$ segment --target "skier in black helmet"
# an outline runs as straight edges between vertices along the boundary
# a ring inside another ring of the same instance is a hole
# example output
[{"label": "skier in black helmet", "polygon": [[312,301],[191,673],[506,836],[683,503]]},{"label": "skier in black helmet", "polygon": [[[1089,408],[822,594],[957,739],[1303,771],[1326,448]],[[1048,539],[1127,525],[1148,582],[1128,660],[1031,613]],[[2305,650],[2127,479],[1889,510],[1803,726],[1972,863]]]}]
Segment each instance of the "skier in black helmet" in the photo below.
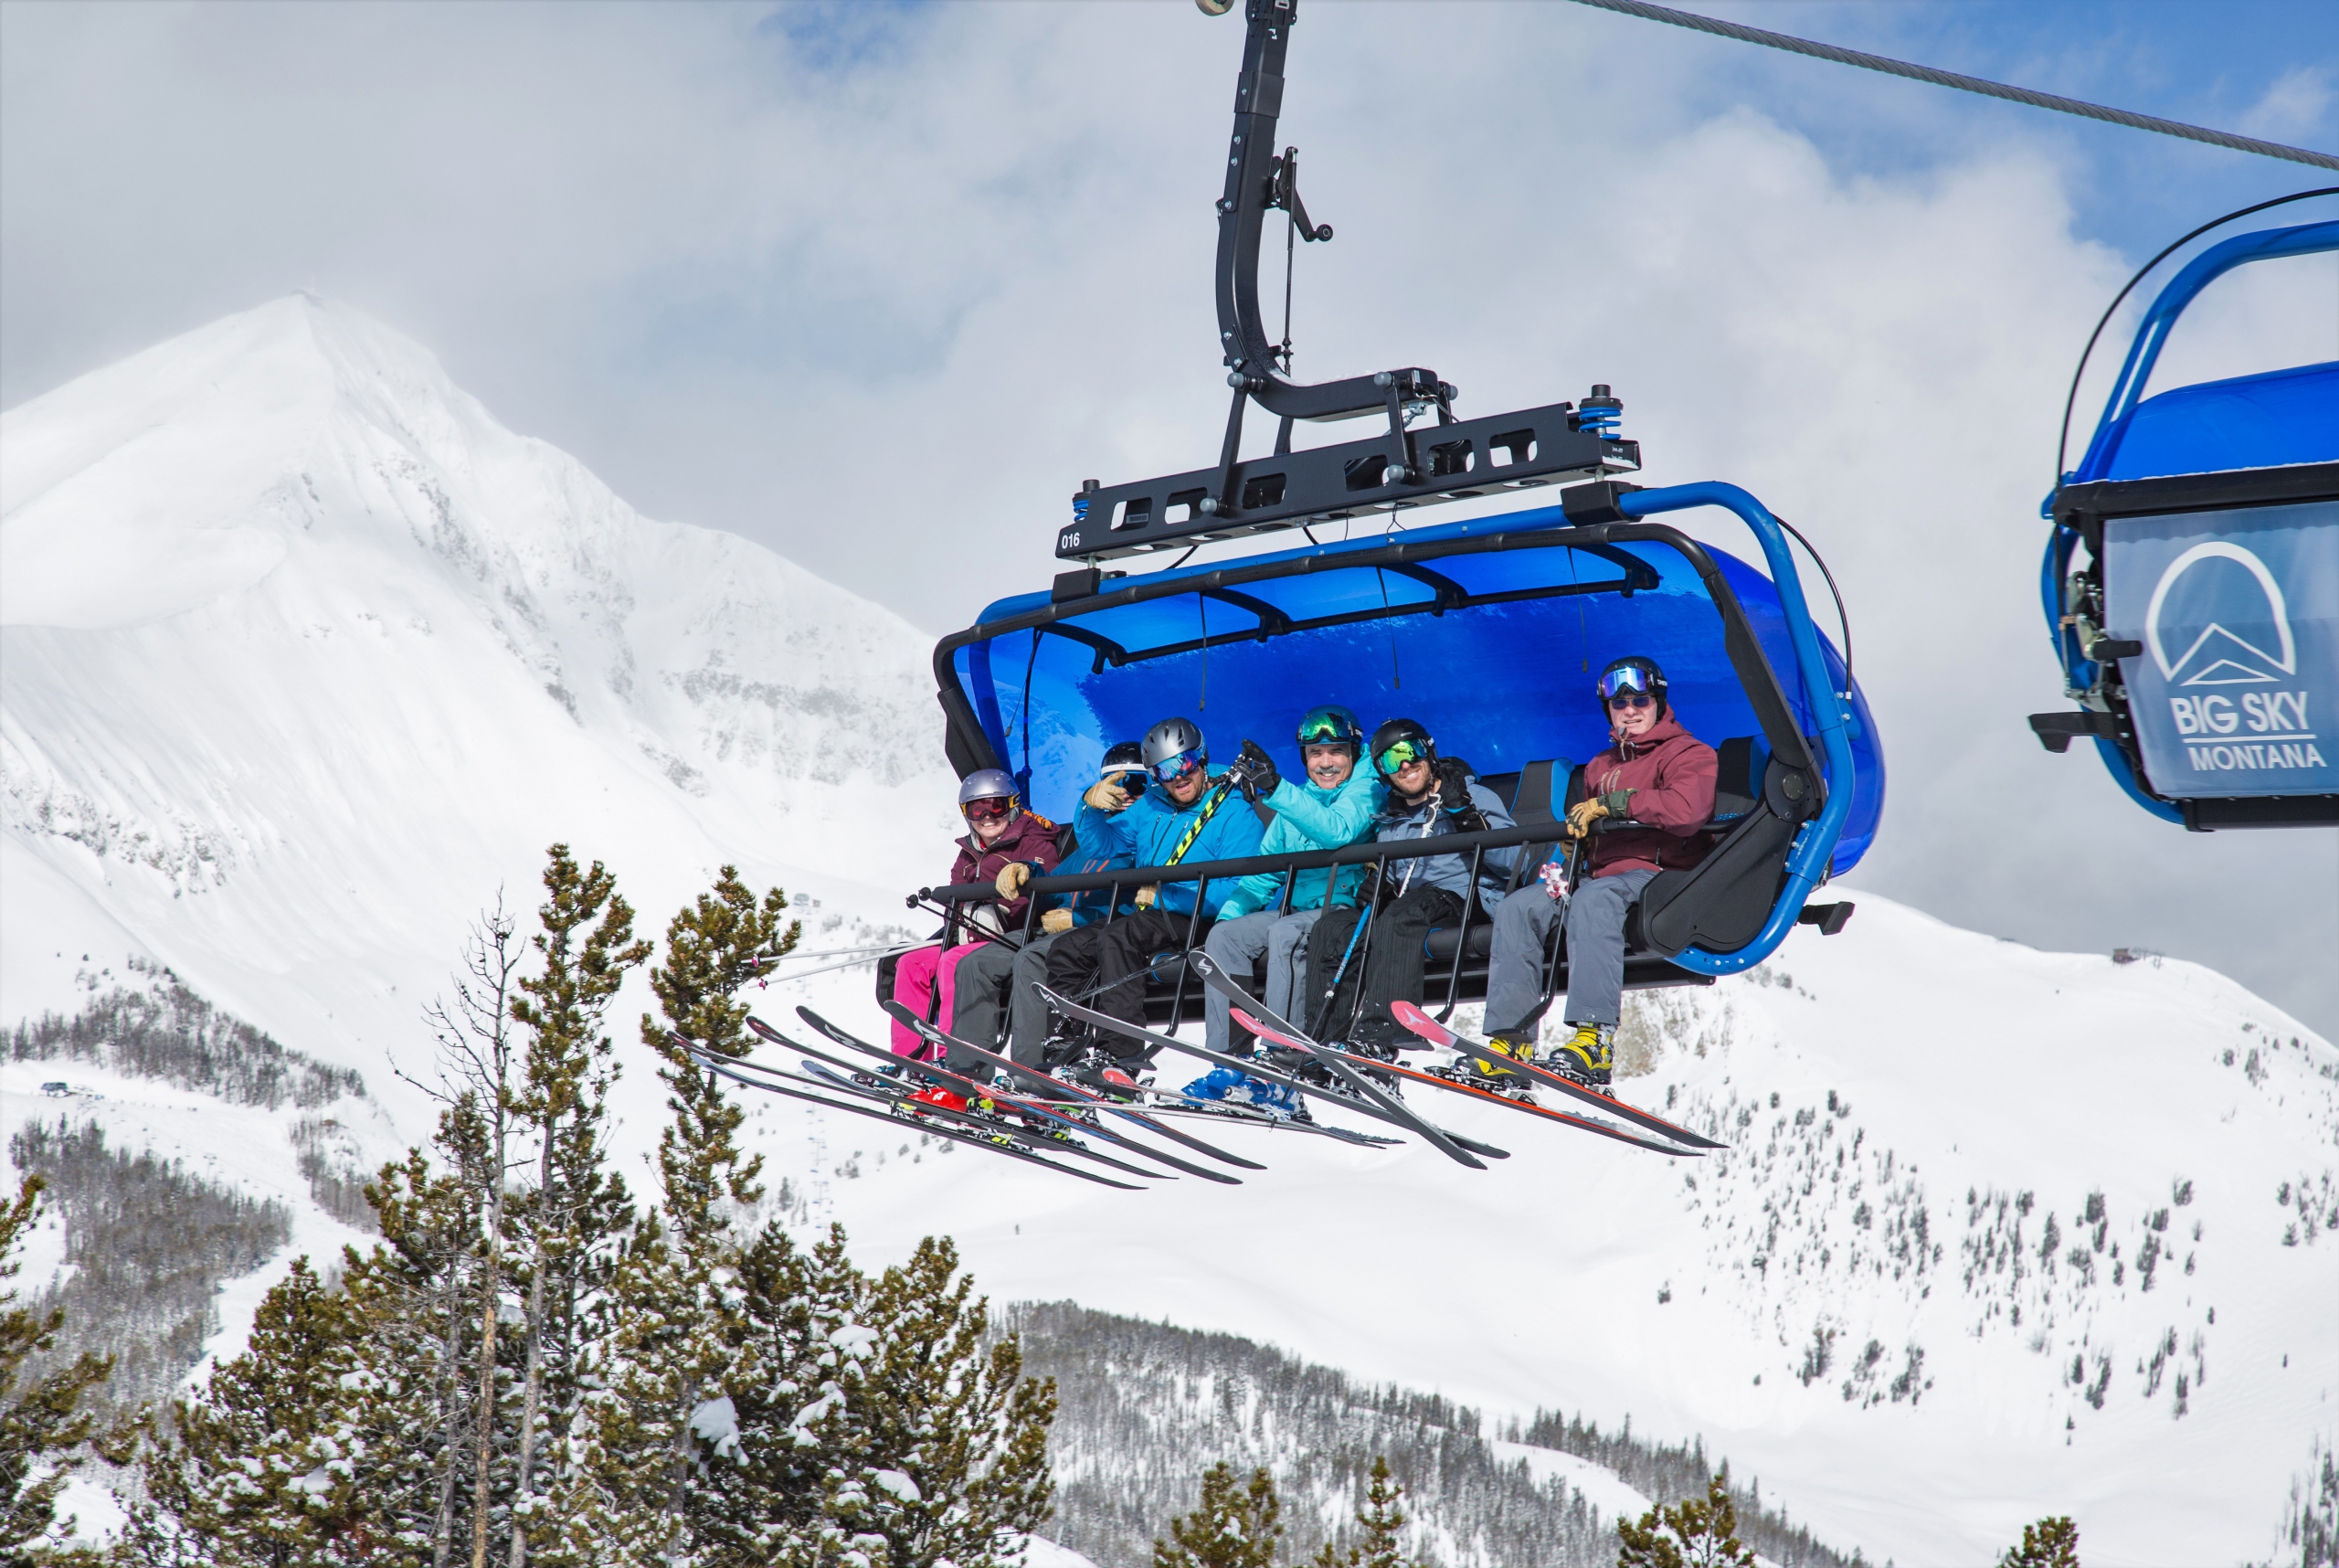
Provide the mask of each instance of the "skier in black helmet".
[{"label": "skier in black helmet", "polygon": [[[1346,1038],[1372,1054],[1388,1055],[1414,1037],[1402,1033],[1388,1008],[1396,999],[1421,1002],[1424,981],[1424,938],[1432,928],[1457,924],[1470,897],[1489,910],[1500,904],[1515,849],[1487,853],[1474,890],[1469,855],[1455,853],[1389,861],[1364,909],[1335,907],[1322,916],[1308,938],[1309,977],[1305,1017],[1293,1020],[1320,1038]],[[1439,757],[1434,736],[1413,718],[1393,718],[1380,726],[1367,749],[1373,771],[1389,791],[1375,823],[1375,838],[1386,842],[1509,827],[1513,821],[1498,795],[1476,782],[1466,762]]]},{"label": "skier in black helmet", "polygon": [[[1542,996],[1543,959],[1553,925],[1565,921],[1569,963],[1566,1015],[1570,1033],[1549,1057],[1551,1066],[1596,1086],[1612,1082],[1612,1042],[1621,1016],[1625,921],[1631,906],[1660,869],[1690,867],[1704,857],[1716,794],[1718,754],[1682,727],[1670,707],[1665,673],[1651,657],[1633,655],[1614,660],[1601,672],[1593,692],[1610,726],[1614,745],[1585,765],[1585,798],[1569,809],[1565,832],[1580,842],[1587,874],[1571,897],[1558,876],[1526,885],[1496,912],[1486,1012],[1490,1044],[1504,1055],[1533,1061]],[[1481,1060],[1480,1072],[1502,1075],[1500,1062]]]}]

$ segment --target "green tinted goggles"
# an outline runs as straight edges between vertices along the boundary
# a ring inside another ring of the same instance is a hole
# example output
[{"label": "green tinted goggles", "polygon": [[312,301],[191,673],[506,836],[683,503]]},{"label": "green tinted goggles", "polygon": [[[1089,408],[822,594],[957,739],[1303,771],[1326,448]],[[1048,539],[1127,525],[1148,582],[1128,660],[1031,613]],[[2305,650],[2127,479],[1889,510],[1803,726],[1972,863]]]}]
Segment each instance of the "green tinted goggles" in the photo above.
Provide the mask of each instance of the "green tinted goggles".
[{"label": "green tinted goggles", "polygon": [[1384,776],[1392,775],[1411,763],[1417,761],[1427,763],[1433,759],[1427,744],[1402,738],[1378,754],[1375,764]]}]

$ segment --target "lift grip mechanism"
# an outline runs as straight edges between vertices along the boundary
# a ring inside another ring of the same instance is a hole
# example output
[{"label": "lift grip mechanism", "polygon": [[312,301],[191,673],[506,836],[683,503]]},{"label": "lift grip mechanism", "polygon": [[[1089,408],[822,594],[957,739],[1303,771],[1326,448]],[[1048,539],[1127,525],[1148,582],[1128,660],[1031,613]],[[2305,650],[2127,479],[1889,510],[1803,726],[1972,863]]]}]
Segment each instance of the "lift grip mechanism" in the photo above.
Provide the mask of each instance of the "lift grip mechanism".
[{"label": "lift grip mechanism", "polygon": [[[1268,212],[1285,210],[1307,240],[1330,240],[1331,226],[1311,224],[1297,191],[1296,153],[1275,154],[1285,59],[1298,0],[1246,0],[1247,36],[1236,97],[1224,191],[1217,205],[1216,296],[1222,350],[1233,398],[1218,463],[1212,468],[1108,487],[1089,480],[1073,499],[1074,524],[1058,535],[1058,557],[1089,561],[1582,478],[1638,470],[1638,443],[1608,433],[1618,406],[1603,387],[1580,415],[1570,402],[1465,422],[1453,416],[1454,387],[1427,368],[1409,366],[1318,384],[1295,383],[1278,363],[1279,344],[1265,332],[1258,289],[1259,251]],[[1295,454],[1289,441],[1294,421],[1325,422],[1385,414],[1385,434]],[[1244,462],[1239,452],[1245,407],[1253,400],[1283,421],[1274,456]],[[1407,424],[1434,410],[1438,423],[1415,432]]]}]

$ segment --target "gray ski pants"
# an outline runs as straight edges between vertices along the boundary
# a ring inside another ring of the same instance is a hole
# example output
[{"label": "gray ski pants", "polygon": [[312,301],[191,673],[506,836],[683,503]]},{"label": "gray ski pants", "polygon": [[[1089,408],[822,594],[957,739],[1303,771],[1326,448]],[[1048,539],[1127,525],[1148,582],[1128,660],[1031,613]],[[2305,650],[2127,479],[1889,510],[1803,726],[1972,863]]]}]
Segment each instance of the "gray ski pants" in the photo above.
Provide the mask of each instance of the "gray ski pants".
[{"label": "gray ski pants", "polygon": [[1564,916],[1568,939],[1570,982],[1564,1016],[1567,1022],[1618,1023],[1621,1014],[1625,920],[1630,906],[1656,874],[1648,870],[1634,870],[1584,882],[1563,907],[1532,883],[1504,899],[1495,911],[1485,1021],[1487,1033],[1534,1040],[1539,1030],[1535,1016],[1542,1003],[1542,963],[1553,927]]},{"label": "gray ski pants", "polygon": [[1000,1050],[1002,1034],[1001,988],[1007,989],[1005,1037],[1012,1043],[1007,1053],[1020,1063],[1037,1068],[1048,1031],[1048,1009],[1033,986],[1045,980],[1047,950],[1058,938],[1057,935],[1039,936],[1018,952],[999,942],[990,942],[961,961],[957,973],[953,1033],[988,1049]]},{"label": "gray ski pants", "polygon": [[[1292,912],[1281,916],[1266,910],[1214,924],[1203,944],[1206,952],[1239,980],[1247,980],[1259,956],[1264,952],[1267,959],[1267,977],[1262,1000],[1270,1010],[1287,1018],[1307,962],[1305,941],[1322,912],[1320,908]],[[1229,1051],[1232,1030],[1229,1001],[1216,990],[1204,988],[1205,1045],[1218,1052]]]}]

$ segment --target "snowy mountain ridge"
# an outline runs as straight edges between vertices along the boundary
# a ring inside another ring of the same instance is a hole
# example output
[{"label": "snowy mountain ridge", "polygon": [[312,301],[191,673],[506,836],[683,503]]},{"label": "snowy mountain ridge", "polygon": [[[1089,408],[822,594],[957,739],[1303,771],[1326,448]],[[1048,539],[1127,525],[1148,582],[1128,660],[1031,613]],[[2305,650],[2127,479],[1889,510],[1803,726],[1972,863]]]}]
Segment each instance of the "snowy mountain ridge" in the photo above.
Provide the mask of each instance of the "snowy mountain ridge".
[{"label": "snowy mountain ridge", "polygon": [[[1754,974],[1635,1000],[1624,1091],[1732,1143],[1705,1160],[1646,1158],[1441,1095],[1436,1118],[1514,1153],[1476,1173],[1419,1146],[1369,1151],[1291,1134],[1224,1135],[1271,1169],[1230,1190],[1188,1181],[1122,1194],[765,1098],[748,1126],[810,1225],[845,1221],[859,1254],[897,1259],[926,1234],[955,1235],[983,1292],[1239,1334],[1373,1383],[1434,1392],[1503,1421],[1560,1409],[1677,1442],[1699,1436],[1830,1545],[1908,1563],[1984,1562],[2042,1512],[2078,1514],[2091,1564],[2259,1559],[2313,1443],[2339,1432],[2339,1051],[2239,986],[2192,964],[2033,951],[1854,891],[1859,915],[1833,939],[1804,927]],[[744,540],[640,519],[570,457],[503,429],[416,344],[346,309],[297,297],[225,320],[0,415],[0,1022],[77,1009],[136,958],[305,1054],[364,1073],[370,1107],[341,1120],[362,1162],[426,1137],[429,1109],[385,1067],[428,1061],[420,1017],[487,900],[530,908],[546,842],[609,862],[650,935],[725,862],[799,897],[812,949],[901,921],[899,896],[944,867],[952,813],[919,633]],[[306,1202],[293,1115],[221,1107],[137,1075],[24,1061],[0,1077],[12,1125],[58,1111],[38,1083],[87,1079],[71,1114],[297,1206]],[[865,969],[755,993],[758,1012],[791,1032],[799,1001],[875,1038]],[[637,1158],[663,1113],[630,1044],[621,1152]],[[346,1233],[312,1207],[293,1245],[323,1249]]]},{"label": "snowy mountain ridge", "polygon": [[11,917],[6,1004],[16,1016],[66,1001],[81,951],[145,950],[232,1010],[329,1056],[407,1031],[465,919],[501,883],[525,903],[546,842],[566,837],[619,869],[642,908],[656,910],[729,858],[795,890],[852,889],[857,903],[915,879],[928,855],[884,824],[947,820],[920,634],[899,619],[734,535],[642,520],[566,453],[504,430],[412,342],[347,309],[299,295],[232,317],[89,376],[0,417],[0,817],[12,883],[45,885],[37,905],[70,910],[71,954]]}]

